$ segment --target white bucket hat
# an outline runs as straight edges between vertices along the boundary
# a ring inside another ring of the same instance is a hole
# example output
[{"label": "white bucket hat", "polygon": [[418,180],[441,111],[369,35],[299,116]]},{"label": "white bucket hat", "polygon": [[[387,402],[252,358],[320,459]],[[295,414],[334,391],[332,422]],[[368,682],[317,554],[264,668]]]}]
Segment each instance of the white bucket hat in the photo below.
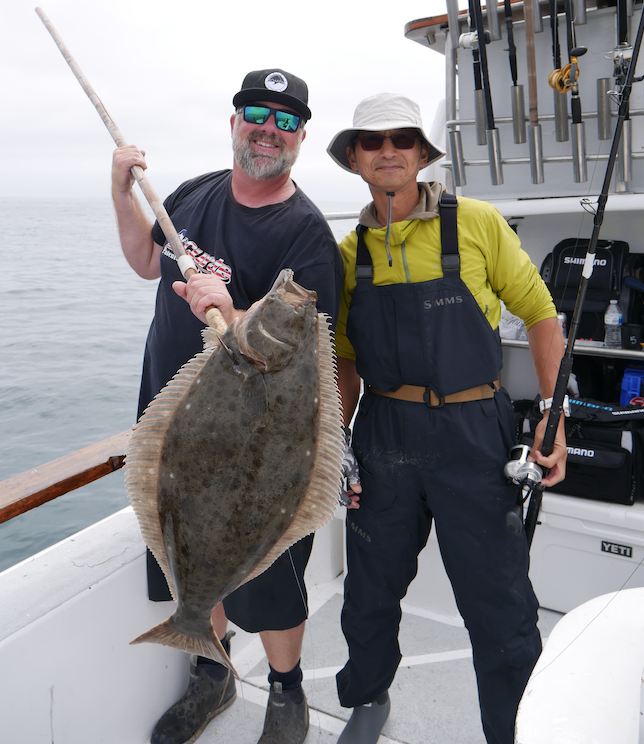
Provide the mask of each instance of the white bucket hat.
[{"label": "white bucket hat", "polygon": [[328,154],[342,168],[351,173],[357,173],[350,166],[346,153],[346,148],[353,145],[356,135],[363,131],[384,131],[400,129],[417,129],[427,144],[429,149],[427,165],[437,160],[445,154],[441,149],[432,144],[424,131],[419,106],[413,101],[399,94],[387,93],[381,93],[366,98],[358,104],[355,110],[353,122],[353,128],[342,130],[334,137],[327,149]]}]

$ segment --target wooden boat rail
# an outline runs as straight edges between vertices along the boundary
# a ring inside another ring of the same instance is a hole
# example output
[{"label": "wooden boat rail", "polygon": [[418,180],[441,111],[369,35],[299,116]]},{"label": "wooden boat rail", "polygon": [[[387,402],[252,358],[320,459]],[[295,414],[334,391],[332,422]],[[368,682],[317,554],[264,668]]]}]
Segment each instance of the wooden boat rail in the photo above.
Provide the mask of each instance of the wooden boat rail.
[{"label": "wooden boat rail", "polygon": [[0,524],[80,487],[88,484],[123,467],[125,460],[125,453],[132,430],[128,430],[7,479],[0,481]]}]

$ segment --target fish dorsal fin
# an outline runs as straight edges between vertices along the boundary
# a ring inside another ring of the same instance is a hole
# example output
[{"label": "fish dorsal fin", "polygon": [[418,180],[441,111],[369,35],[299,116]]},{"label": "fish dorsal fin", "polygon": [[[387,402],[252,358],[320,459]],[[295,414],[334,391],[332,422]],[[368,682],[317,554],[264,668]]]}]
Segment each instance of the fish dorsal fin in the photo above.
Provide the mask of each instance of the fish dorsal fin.
[{"label": "fish dorsal fin", "polygon": [[326,525],[333,517],[338,505],[338,498],[341,486],[341,466],[344,449],[344,435],[342,430],[341,401],[337,385],[337,376],[332,337],[328,315],[320,313],[318,317],[319,395],[319,426],[313,472],[305,496],[295,514],[290,526],[265,557],[245,579],[244,583],[258,576],[292,545],[310,533]]},{"label": "fish dorsal fin", "polygon": [[166,553],[159,515],[157,494],[160,454],[173,414],[195,379],[220,343],[214,332],[207,340],[204,333],[205,349],[183,365],[180,369],[148,406],[135,426],[127,450],[125,465],[126,472],[125,483],[129,499],[138,520],[143,538],[163,570],[173,597],[177,596]]}]

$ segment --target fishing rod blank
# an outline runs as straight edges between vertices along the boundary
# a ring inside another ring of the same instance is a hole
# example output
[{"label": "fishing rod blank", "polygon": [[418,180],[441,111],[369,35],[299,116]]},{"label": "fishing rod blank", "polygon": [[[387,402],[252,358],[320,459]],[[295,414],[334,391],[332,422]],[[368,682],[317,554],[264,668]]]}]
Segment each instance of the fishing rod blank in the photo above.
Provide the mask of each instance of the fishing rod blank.
[{"label": "fishing rod blank", "polygon": [[[153,211],[156,218],[177,259],[177,263],[183,275],[187,279],[193,274],[198,273],[193,260],[186,252],[184,245],[160,199],[146,177],[142,168],[138,166],[132,166],[131,171]],[[54,40],[64,58],[86,94],[95,107],[101,118],[116,144],[119,148],[127,146],[127,142],[105,108],[100,99],[74,59],[60,36],[47,16],[41,8],[37,7],[36,12]],[[208,309],[206,313],[209,325],[222,332],[226,329],[226,324],[219,310],[213,307]]]},{"label": "fishing rod blank", "polygon": [[582,120],[581,101],[579,94],[578,78],[579,78],[578,58],[587,52],[586,47],[577,47],[576,42],[574,18],[574,9],[572,0],[564,0],[564,4],[566,16],[567,40],[569,59],[569,64],[565,69],[568,75],[563,74],[563,83],[571,92],[571,108],[572,120],[571,127],[574,181],[580,183],[587,181],[587,168],[585,126]]},{"label": "fishing rod blank", "polygon": [[476,138],[477,145],[481,146],[486,145],[487,141],[486,125],[485,120],[485,96],[483,88],[479,47],[479,36],[476,27],[476,22],[473,9],[472,0],[469,0],[468,25],[469,30],[467,34],[462,34],[459,38],[459,46],[464,49],[468,49],[472,51],[472,58],[474,82],[474,111]]},{"label": "fishing rod blank", "polygon": [[[623,81],[630,62],[630,57],[632,50],[628,43],[628,28],[629,22],[627,4],[627,0],[617,0],[617,46],[614,52],[614,78],[618,88]],[[618,191],[626,190],[628,182],[632,180],[632,133],[629,107],[626,113],[623,131],[618,154],[617,169],[617,187]]]},{"label": "fishing rod blank", "polygon": [[511,94],[512,113],[514,144],[522,144],[526,142],[525,105],[524,90],[523,85],[518,85],[518,76],[516,50],[514,39],[513,21],[512,16],[511,0],[504,0],[504,9],[507,33],[509,62],[512,81]]},{"label": "fishing rod blank", "polygon": [[524,10],[526,34],[526,46],[529,95],[529,126],[528,130],[531,171],[531,180],[533,184],[542,184],[544,179],[542,133],[538,118],[538,101],[535,44],[534,38],[533,9],[533,0],[524,0]]},{"label": "fishing rod blank", "polygon": [[[632,85],[635,80],[635,70],[644,32],[644,12],[642,12],[624,84],[619,95],[619,109],[605,175],[594,218],[593,230],[588,246],[565,351],[561,361],[542,444],[541,451],[544,456],[548,456],[552,453],[561,415],[563,410],[573,359],[573,350],[581,318],[582,310],[588,284],[593,272],[596,250],[614,168],[617,157],[624,122],[628,112]],[[540,484],[531,492],[525,523],[526,536],[530,545],[536,526],[543,493],[543,489]]]},{"label": "fishing rod blank", "polygon": [[500,138],[499,130],[495,127],[488,65],[486,47],[487,41],[484,30],[480,0],[473,0],[473,5],[475,16],[475,22],[478,35],[481,71],[485,100],[486,112],[488,153],[491,181],[494,186],[503,184]]},{"label": "fishing rod blank", "polygon": [[549,83],[553,90],[555,125],[555,137],[557,142],[568,141],[569,137],[568,123],[567,100],[557,83],[561,70],[561,55],[559,37],[559,28],[558,19],[557,0],[549,0],[550,23],[552,40],[552,51],[554,71],[549,78]]}]

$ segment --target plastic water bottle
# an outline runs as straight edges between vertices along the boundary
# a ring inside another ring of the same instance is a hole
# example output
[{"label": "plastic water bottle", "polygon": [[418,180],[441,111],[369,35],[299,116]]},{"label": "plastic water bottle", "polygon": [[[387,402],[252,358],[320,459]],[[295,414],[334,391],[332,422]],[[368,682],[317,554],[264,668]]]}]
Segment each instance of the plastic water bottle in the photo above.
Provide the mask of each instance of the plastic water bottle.
[{"label": "plastic water bottle", "polygon": [[610,348],[621,348],[621,328],[623,320],[622,312],[616,299],[611,301],[604,315],[605,337],[605,347]]}]

